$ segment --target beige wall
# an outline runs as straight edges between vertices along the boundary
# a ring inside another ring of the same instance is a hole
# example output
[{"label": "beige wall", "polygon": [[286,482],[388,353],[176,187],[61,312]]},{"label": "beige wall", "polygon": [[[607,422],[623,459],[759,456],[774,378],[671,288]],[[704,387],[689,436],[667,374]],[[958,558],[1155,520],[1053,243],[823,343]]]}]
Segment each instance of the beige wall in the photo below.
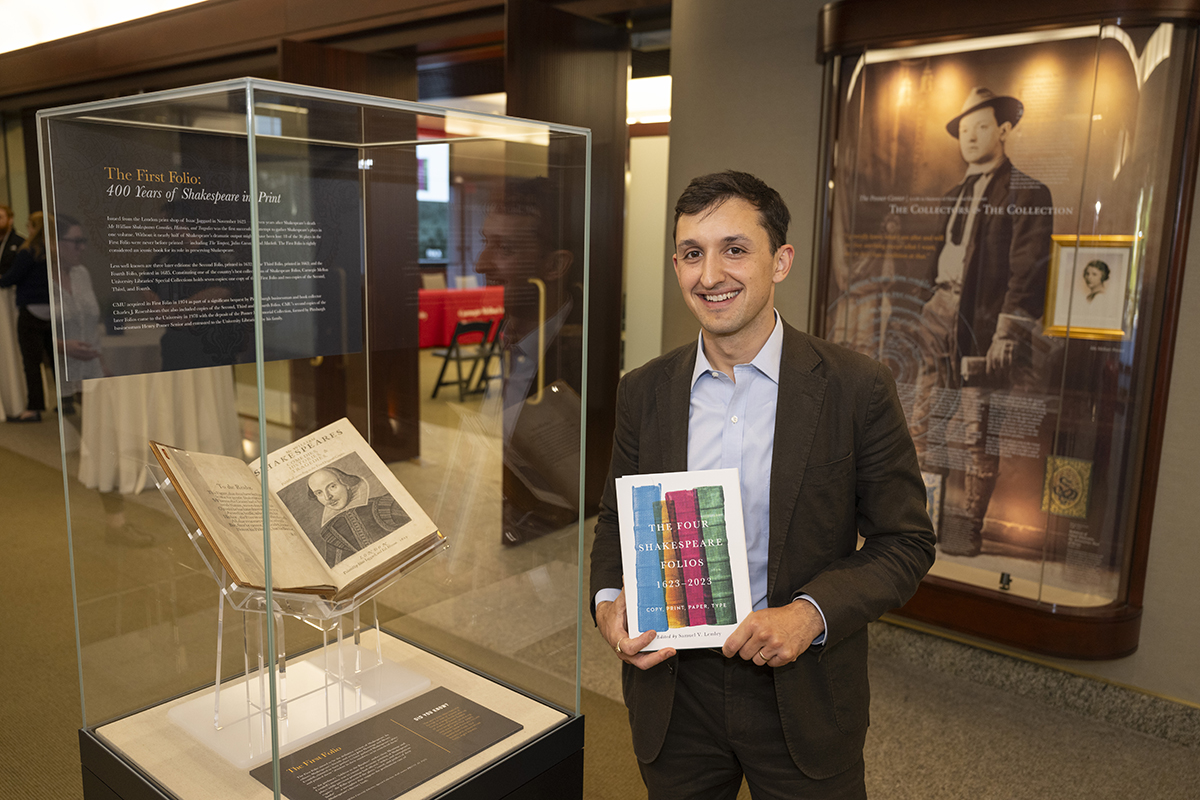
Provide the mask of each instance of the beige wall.
[{"label": "beige wall", "polygon": [[662,222],[666,202],[669,136],[631,137],[629,151],[629,178],[627,182],[624,271],[624,312],[625,316],[623,369],[627,371],[645,363],[662,352],[662,315],[664,284],[661,272],[665,242],[665,232]]},{"label": "beige wall", "polygon": [[[823,73],[815,58],[817,0],[754,0],[737,4],[721,0],[691,0],[674,4],[672,27],[672,65],[673,85],[669,190],[669,207],[692,176],[729,167],[753,172],[780,190],[794,214],[790,238],[797,249],[797,262],[776,303],[784,317],[798,327],[807,328]],[[1195,453],[1200,452],[1200,428],[1194,412],[1200,387],[1200,279],[1184,283],[1182,320],[1177,345],[1148,572],[1140,651],[1129,657],[1111,662],[1054,662],[1061,667],[1200,705],[1200,591],[1196,589],[1200,570],[1200,495]],[[694,337],[698,328],[683,304],[669,266],[669,256],[664,260],[663,349],[669,349]],[[1188,271],[1200,271],[1200,227],[1193,224]]]},{"label": "beige wall", "polygon": [[691,0],[673,3],[671,65],[672,78],[671,145],[668,185],[667,251],[664,263],[663,350],[669,350],[695,337],[699,329],[683,302],[669,259],[673,246],[670,236],[675,199],[694,176],[733,168],[755,174],[779,191],[793,214],[789,238],[798,253],[791,274],[777,290],[776,307],[790,324],[805,330],[808,323],[809,288],[823,70],[815,61],[816,19],[821,3],[810,0],[756,0],[734,3],[723,0]]}]

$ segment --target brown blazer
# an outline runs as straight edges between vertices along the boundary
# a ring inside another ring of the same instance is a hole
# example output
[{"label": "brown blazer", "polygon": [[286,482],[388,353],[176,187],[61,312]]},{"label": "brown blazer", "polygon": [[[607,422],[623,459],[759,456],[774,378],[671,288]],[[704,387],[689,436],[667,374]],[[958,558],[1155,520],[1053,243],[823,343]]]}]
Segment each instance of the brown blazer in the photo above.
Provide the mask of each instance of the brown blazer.
[{"label": "brown blazer", "polygon": [[[788,746],[797,767],[817,780],[837,774],[852,766],[861,755],[868,722],[867,623],[907,601],[933,562],[935,540],[925,506],[925,488],[892,376],[882,365],[860,354],[798,331],[785,324],[771,480],[768,605],[782,607],[802,592],[817,600],[827,620],[827,640],[775,672],[779,710]],[[615,481],[621,475],[686,470],[690,385],[697,345],[692,342],[629,373],[620,381],[612,461],[599,513],[591,567],[591,592],[622,586]],[[643,763],[655,759],[662,745],[672,709],[677,657],[644,671],[624,665],[624,695],[630,713],[635,754]]]}]

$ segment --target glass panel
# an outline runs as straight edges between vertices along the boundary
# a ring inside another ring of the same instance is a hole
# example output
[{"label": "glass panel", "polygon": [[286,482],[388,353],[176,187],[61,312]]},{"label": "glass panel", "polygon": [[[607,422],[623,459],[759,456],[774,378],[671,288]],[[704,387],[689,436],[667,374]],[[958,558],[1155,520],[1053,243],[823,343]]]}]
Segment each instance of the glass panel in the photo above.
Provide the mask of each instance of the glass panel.
[{"label": "glass panel", "polygon": [[1096,92],[1090,116],[1087,168],[1082,180],[1077,231],[1054,231],[1044,330],[1061,350],[1061,417],[1047,474],[1043,506],[1050,508],[1046,554],[1048,582],[1109,599],[1124,597],[1123,579],[1130,555],[1140,477],[1141,425],[1149,410],[1149,391],[1159,333],[1153,321],[1161,304],[1176,204],[1170,195],[1178,99],[1181,89],[1186,32],[1167,24],[1136,28],[1104,27],[1097,47]]},{"label": "glass panel", "polygon": [[[426,775],[413,796],[426,796],[554,735],[579,714],[582,395],[588,132],[250,80],[40,113],[52,301],[43,320],[57,369],[46,407],[59,406],[77,608],[85,725],[102,741],[179,797],[264,797],[283,788],[309,748],[353,747],[396,713],[461,713],[481,719],[477,749]],[[445,150],[442,289],[420,288],[430,268],[420,232],[418,198],[428,185],[418,145]],[[271,492],[256,476],[261,455]]]},{"label": "glass panel", "polygon": [[840,63],[832,217],[824,335],[887,363],[897,379],[921,462],[940,547],[932,575],[1063,607],[1102,607],[1123,598],[1122,573],[1131,545],[1140,451],[1137,445],[1157,333],[1139,330],[1155,307],[1170,230],[1168,192],[1182,58],[1183,33],[1164,25],[1142,29],[1088,27],[866,53]]}]

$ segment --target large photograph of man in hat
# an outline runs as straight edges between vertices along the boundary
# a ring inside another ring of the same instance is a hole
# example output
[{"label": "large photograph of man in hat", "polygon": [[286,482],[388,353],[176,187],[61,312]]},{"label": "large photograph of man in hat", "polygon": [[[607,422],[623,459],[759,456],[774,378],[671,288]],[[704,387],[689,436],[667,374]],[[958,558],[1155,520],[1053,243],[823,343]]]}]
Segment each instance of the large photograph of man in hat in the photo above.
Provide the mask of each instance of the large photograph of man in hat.
[{"label": "large photograph of man in hat", "polygon": [[[1047,458],[1056,453],[1066,344],[1043,331],[1054,237],[1076,234],[1095,201],[1080,207],[1082,188],[1112,180],[1112,163],[1121,156],[1119,131],[1128,126],[1137,106],[1107,86],[1099,105],[1095,39],[1022,41],[989,49],[914,48],[871,54],[842,65],[828,250],[822,276],[820,330],[827,338],[878,359],[893,371],[918,452],[938,535],[938,560],[931,574],[996,589],[1009,574],[1014,591],[1032,597],[1048,579],[1097,596],[1107,596],[1113,572],[1093,569],[1084,577],[1068,576],[1067,551],[1074,546],[1042,504]],[[1113,51],[1104,69],[1124,75],[1123,53]],[[1114,216],[1108,224],[1105,234],[1123,233],[1127,223]],[[1106,198],[1106,215],[1128,210]],[[1112,561],[1108,549],[1091,562]],[[1057,560],[1049,573],[1040,567]]]},{"label": "large photograph of man in hat", "polygon": [[[970,91],[959,114],[945,124],[946,133],[957,140],[964,167],[961,181],[944,195],[938,225],[942,237],[928,264],[932,295],[922,308],[921,358],[911,427],[924,471],[935,472],[949,465],[929,452],[945,445],[948,425],[956,408],[952,398],[971,403],[975,410],[964,418],[966,455],[962,512],[943,516],[942,552],[953,555],[976,556],[981,552],[984,521],[999,472],[1000,456],[987,437],[991,393],[998,388],[1032,389],[1038,379],[1033,370],[1031,340],[1034,324],[1043,314],[1053,229],[1053,206],[1050,189],[1013,165],[1004,145],[1025,111],[1021,100],[977,86]],[[958,389],[960,393],[946,394],[937,389]]]},{"label": "large photograph of man in hat", "polygon": [[[1175,32],[1169,25],[990,37],[866,52],[841,61],[831,95],[829,173],[816,286],[815,330],[829,339],[880,360],[892,371],[916,445],[938,538],[938,557],[929,575],[1029,599],[1079,607],[1102,607],[1120,596],[1137,485],[1138,433],[1150,397],[1140,331],[1158,332],[1152,297],[1174,218],[1158,187],[1171,185],[1176,168],[1164,144],[1177,122]],[[1080,467],[1079,504],[1069,515],[1053,501],[1055,467],[1064,457]]]}]

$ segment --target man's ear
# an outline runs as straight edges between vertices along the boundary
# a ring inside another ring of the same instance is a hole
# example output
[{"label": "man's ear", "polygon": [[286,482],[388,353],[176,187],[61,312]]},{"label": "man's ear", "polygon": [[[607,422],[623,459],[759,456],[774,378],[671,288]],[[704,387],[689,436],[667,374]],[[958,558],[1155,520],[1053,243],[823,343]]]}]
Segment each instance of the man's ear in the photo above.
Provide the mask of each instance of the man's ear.
[{"label": "man's ear", "polygon": [[573,263],[573,255],[569,250],[562,249],[550,252],[542,261],[542,276],[545,281],[561,280],[568,272]]},{"label": "man's ear", "polygon": [[773,257],[774,261],[774,268],[772,279],[774,283],[778,283],[785,279],[790,271],[794,257],[794,247],[789,244],[783,244],[776,252]]},{"label": "man's ear", "polygon": [[1011,122],[1006,121],[999,126],[999,138],[1002,143],[1006,140],[1013,127]]}]

